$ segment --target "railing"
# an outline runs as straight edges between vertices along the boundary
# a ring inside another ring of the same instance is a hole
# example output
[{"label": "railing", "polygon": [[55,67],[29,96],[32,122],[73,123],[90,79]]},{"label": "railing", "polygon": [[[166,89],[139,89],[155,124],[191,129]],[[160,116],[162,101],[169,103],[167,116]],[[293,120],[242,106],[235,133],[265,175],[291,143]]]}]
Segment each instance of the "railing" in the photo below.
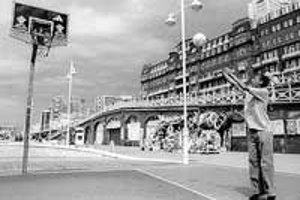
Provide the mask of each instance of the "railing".
[{"label": "railing", "polygon": [[[187,105],[222,105],[239,104],[243,104],[244,97],[242,93],[233,91],[226,93],[213,93],[205,94],[197,96],[187,96]],[[168,98],[163,98],[155,100],[135,100],[124,102],[118,102],[114,104],[105,107],[102,112],[110,111],[122,108],[133,108],[152,107],[175,106],[183,106],[183,97],[170,97]],[[269,88],[270,94],[270,103],[279,103],[300,102],[300,87],[293,87],[290,85],[283,88],[278,87],[278,88],[273,87]]]}]

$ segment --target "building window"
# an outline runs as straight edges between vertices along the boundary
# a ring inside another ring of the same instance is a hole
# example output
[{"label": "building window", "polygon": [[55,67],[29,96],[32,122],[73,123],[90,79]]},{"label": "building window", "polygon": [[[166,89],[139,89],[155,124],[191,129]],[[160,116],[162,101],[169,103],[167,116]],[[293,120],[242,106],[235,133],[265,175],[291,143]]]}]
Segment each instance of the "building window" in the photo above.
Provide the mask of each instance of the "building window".
[{"label": "building window", "polygon": [[209,51],[211,48],[211,43],[208,43],[207,48]]},{"label": "building window", "polygon": [[293,24],[293,19],[289,19],[288,24],[289,22],[289,26],[292,26]]},{"label": "building window", "polygon": [[265,35],[268,35],[269,33],[269,29],[265,29]]},{"label": "building window", "polygon": [[216,53],[216,49],[213,49],[212,51],[212,55],[213,57]]},{"label": "building window", "polygon": [[300,49],[300,43],[296,43],[296,51],[299,51]]},{"label": "building window", "polygon": [[213,42],[213,46],[214,48],[217,44],[217,40],[214,40]]},{"label": "building window", "polygon": [[277,24],[276,29],[278,31],[280,31],[281,27],[281,24]]},{"label": "building window", "polygon": [[296,20],[298,24],[299,22],[300,24],[300,16],[297,16]]},{"label": "building window", "polygon": [[290,35],[290,39],[294,39],[294,33],[292,32],[288,35]]},{"label": "building window", "polygon": [[197,52],[197,49],[196,48],[192,48],[191,52],[193,53]]},{"label": "building window", "polygon": [[209,57],[210,55],[210,51],[207,51],[206,53],[206,57]]},{"label": "building window", "polygon": [[279,44],[280,43],[282,42],[282,38],[279,36],[277,39]]},{"label": "building window", "polygon": [[219,39],[219,45],[221,45],[223,41],[223,38],[221,36]]},{"label": "building window", "polygon": [[[223,47],[224,51],[227,51],[228,49],[228,44],[225,44]],[[299,32],[300,34],[300,29]]]},{"label": "building window", "polygon": [[287,28],[288,26],[288,22],[286,21],[285,20],[283,24],[284,28]]},{"label": "building window", "polygon": [[276,32],[276,27],[274,26],[272,26],[272,32]]},{"label": "building window", "polygon": [[289,40],[289,35],[287,33],[285,36],[285,40]]}]

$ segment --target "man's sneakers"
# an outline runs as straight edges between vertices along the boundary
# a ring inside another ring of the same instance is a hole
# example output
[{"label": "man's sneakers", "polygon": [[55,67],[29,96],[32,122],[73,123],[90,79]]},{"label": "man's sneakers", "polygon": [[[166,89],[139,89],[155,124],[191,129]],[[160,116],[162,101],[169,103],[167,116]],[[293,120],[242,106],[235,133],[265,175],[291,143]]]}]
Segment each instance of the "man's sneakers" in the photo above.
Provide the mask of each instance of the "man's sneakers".
[{"label": "man's sneakers", "polygon": [[[255,194],[251,196],[250,195],[249,200],[259,200],[259,199],[261,195],[259,194]],[[266,200],[267,200],[267,199],[266,198]]]},{"label": "man's sneakers", "polygon": [[268,195],[268,196],[267,200],[276,200],[276,195],[271,194],[273,195]]},{"label": "man's sneakers", "polygon": [[249,200],[276,200],[276,195],[266,194],[255,194],[250,197],[249,196]]}]

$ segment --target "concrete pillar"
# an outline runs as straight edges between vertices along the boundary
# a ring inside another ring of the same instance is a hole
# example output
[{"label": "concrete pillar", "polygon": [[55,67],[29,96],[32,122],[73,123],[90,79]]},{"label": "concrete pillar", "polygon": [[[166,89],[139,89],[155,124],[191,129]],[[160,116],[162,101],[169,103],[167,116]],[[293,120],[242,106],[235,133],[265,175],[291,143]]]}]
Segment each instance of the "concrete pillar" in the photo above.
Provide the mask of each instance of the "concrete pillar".
[{"label": "concrete pillar", "polygon": [[109,144],[110,140],[109,142],[109,131],[106,127],[107,124],[105,124],[103,128],[103,135],[104,133],[103,138],[103,144]]},{"label": "concrete pillar", "polygon": [[145,130],[146,132],[145,126],[141,125],[143,124],[141,122],[140,133],[140,138],[139,145],[140,147],[143,146],[144,141],[145,137]]},{"label": "concrete pillar", "polygon": [[124,146],[126,141],[125,140],[125,124],[121,123],[120,131],[120,135],[121,145]]},{"label": "concrete pillar", "polygon": [[90,126],[90,130],[88,136],[88,144],[94,144],[93,137],[94,139],[94,124]]}]

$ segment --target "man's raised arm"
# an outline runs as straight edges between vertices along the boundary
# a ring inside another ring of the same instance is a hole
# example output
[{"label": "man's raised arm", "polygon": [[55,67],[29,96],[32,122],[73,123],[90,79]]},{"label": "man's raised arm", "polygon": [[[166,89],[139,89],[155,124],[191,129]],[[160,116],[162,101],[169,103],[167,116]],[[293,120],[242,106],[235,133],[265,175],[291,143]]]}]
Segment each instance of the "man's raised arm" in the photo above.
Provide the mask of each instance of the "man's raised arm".
[{"label": "man's raised arm", "polygon": [[225,77],[228,82],[229,82],[241,91],[245,93],[245,92],[249,92],[252,95],[258,99],[262,100],[263,102],[263,99],[258,95],[252,91],[240,80],[227,68],[225,68],[222,72],[223,76]]}]

